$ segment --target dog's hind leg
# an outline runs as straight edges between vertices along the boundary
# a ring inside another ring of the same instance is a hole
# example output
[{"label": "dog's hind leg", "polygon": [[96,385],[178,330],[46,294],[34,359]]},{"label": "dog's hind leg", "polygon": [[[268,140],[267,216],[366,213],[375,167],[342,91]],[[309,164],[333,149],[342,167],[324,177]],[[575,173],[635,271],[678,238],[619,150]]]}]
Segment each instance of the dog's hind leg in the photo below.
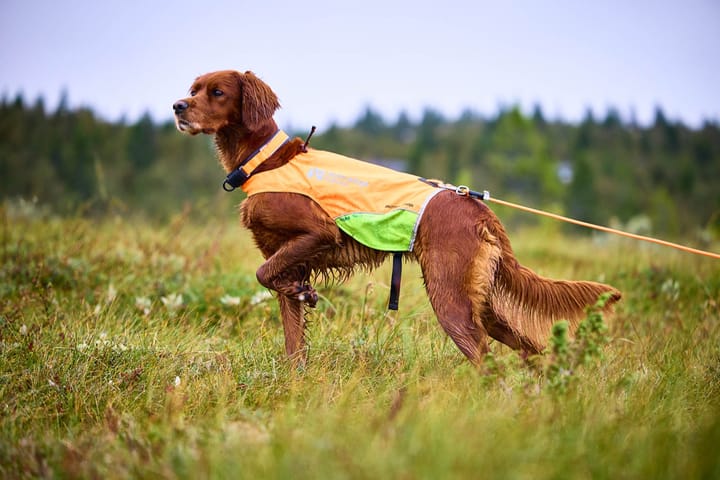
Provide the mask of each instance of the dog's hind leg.
[{"label": "dog's hind leg", "polygon": [[488,306],[484,310],[481,320],[487,331],[490,336],[515,350],[520,350],[524,356],[540,353],[541,349],[532,339],[524,335],[517,329],[513,329],[506,320],[499,316]]},{"label": "dog's hind leg", "polygon": [[434,246],[430,249],[425,249],[418,257],[424,276],[427,293],[438,320],[442,327],[466,357],[478,366],[488,351],[487,338],[487,332],[481,322],[477,321],[474,306],[473,292],[468,289],[468,280],[472,278],[471,270],[473,262],[468,262],[449,241],[440,248]]},{"label": "dog's hind leg", "polygon": [[472,259],[472,274],[467,285],[473,304],[473,311],[475,315],[475,321],[482,324],[489,336],[513,349],[522,351],[526,354],[533,354],[540,352],[531,339],[523,335],[520,329],[512,327],[504,317],[494,310],[492,306],[490,293],[495,286],[496,276],[502,252],[498,244],[497,238],[484,226],[480,226],[478,234],[479,242],[477,250]]},{"label": "dog's hind leg", "polygon": [[415,252],[422,269],[429,298],[441,325],[466,356],[475,364],[479,364],[488,351],[487,338],[489,333],[484,320],[492,313],[489,302],[501,253],[497,240],[487,229],[483,220],[489,212],[485,206],[472,200],[459,198],[451,193],[442,193],[433,198],[418,229],[415,247]]},{"label": "dog's hind leg", "polygon": [[427,286],[430,299],[439,322],[444,330],[451,338],[465,356],[476,365],[480,365],[485,355],[488,351],[487,333],[483,326],[473,320],[472,305],[468,298],[448,298],[438,291],[434,279]]},{"label": "dog's hind leg", "polygon": [[300,300],[283,295],[279,295],[278,300],[283,324],[285,339],[285,347],[287,355],[293,365],[304,365],[306,361],[307,355],[304,333],[304,317],[303,304]]}]

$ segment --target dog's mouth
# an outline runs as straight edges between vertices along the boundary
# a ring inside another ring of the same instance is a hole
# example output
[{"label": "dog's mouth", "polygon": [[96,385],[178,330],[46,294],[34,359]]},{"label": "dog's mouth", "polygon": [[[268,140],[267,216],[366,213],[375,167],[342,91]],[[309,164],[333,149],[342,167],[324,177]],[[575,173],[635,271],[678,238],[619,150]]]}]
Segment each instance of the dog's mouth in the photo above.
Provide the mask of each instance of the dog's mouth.
[{"label": "dog's mouth", "polygon": [[185,133],[189,133],[191,134],[196,133],[200,130],[194,123],[176,116],[175,121],[177,129],[181,132]]}]

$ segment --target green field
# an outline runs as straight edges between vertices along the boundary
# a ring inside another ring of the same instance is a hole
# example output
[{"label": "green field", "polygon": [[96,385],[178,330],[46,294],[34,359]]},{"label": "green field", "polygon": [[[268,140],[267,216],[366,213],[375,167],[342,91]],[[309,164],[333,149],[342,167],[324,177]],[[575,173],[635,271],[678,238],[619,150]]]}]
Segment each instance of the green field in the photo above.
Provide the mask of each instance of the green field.
[{"label": "green field", "polygon": [[494,341],[481,373],[473,369],[441,330],[425,297],[419,271],[414,265],[405,268],[399,313],[386,312],[390,265],[341,285],[319,288],[322,297],[308,327],[309,363],[304,370],[293,370],[284,359],[283,335],[275,302],[256,282],[254,273],[261,260],[247,232],[233,219],[193,219],[182,215],[162,226],[112,217],[103,220],[57,219],[33,210],[3,209],[0,279],[0,477],[9,478],[422,478],[691,478],[720,478],[720,261],[612,237],[572,238],[561,235],[556,227],[509,232],[520,261],[545,276],[606,281],[623,291],[624,299],[602,328],[571,344],[558,343],[557,351],[523,364],[516,353]]}]

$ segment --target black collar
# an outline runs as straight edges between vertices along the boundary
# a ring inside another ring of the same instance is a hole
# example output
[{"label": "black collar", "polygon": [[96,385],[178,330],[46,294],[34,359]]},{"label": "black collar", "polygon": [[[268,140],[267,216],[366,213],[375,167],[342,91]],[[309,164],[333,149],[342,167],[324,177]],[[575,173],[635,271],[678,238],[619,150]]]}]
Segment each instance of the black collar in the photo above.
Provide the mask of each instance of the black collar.
[{"label": "black collar", "polygon": [[230,192],[243,185],[252,174],[255,169],[289,141],[289,136],[283,131],[279,129],[275,133],[267,142],[250,155],[234,170],[227,176],[222,185],[223,190]]}]

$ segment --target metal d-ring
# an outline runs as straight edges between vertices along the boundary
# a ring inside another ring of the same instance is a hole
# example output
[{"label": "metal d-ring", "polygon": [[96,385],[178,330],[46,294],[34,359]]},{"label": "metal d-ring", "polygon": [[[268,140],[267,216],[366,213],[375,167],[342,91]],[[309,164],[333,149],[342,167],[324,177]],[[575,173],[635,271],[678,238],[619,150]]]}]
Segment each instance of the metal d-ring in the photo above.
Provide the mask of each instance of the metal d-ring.
[{"label": "metal d-ring", "polygon": [[228,180],[225,180],[222,185],[223,190],[224,190],[227,192],[231,192],[236,189],[234,188],[236,187],[232,186]]}]

